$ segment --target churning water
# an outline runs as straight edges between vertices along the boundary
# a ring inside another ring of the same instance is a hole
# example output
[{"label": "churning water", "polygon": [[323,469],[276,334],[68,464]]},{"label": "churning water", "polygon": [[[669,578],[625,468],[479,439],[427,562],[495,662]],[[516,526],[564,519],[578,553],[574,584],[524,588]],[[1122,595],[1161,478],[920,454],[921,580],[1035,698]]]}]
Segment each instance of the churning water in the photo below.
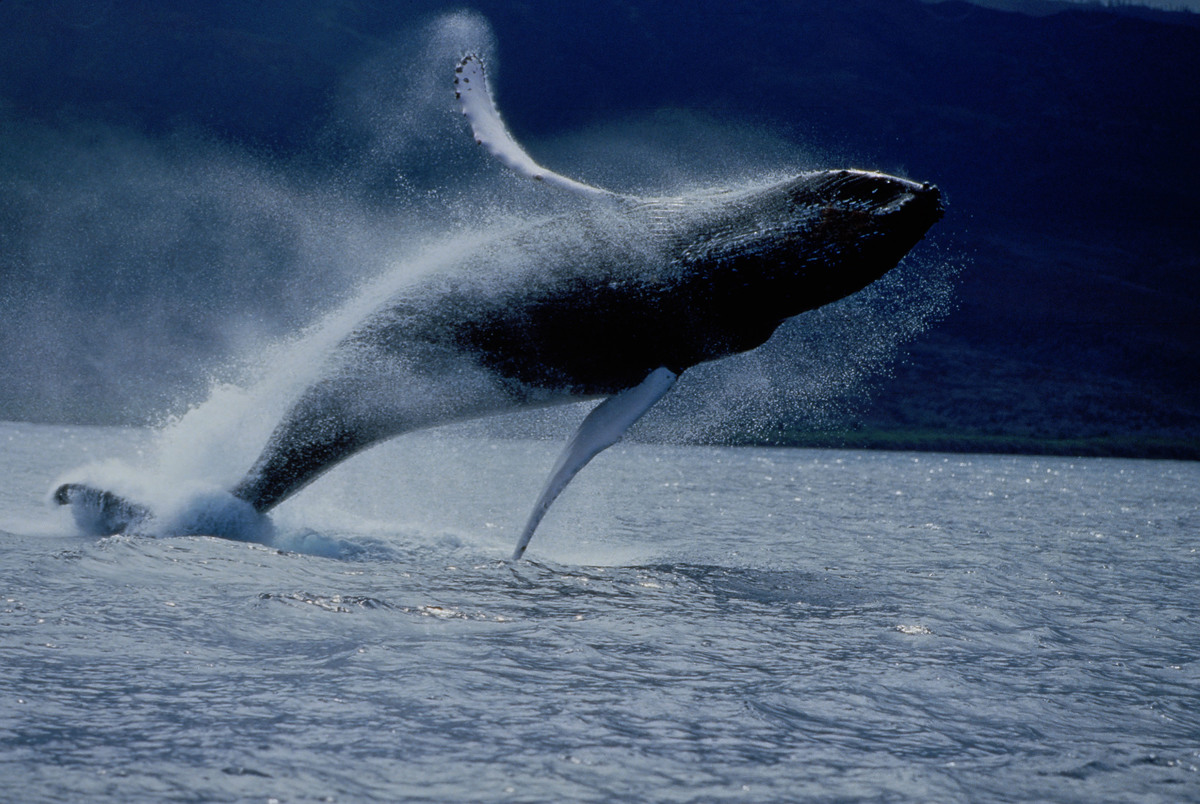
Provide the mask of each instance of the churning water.
[{"label": "churning water", "polygon": [[505,560],[559,444],[458,435],[408,435],[348,462],[278,509],[270,546],[203,537],[87,537],[44,499],[53,477],[90,455],[135,458],[153,439],[148,431],[0,424],[0,769],[5,801],[817,801],[1200,800],[1200,465],[1185,463],[888,453],[617,445],[587,468],[552,510],[522,563]]}]

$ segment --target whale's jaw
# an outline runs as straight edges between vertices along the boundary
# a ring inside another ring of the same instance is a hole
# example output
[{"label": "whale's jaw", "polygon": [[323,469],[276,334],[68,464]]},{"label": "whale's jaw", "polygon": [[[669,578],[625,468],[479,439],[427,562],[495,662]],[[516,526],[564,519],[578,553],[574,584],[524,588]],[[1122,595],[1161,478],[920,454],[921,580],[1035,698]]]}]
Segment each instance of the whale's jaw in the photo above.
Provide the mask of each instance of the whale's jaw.
[{"label": "whale's jaw", "polygon": [[674,266],[644,321],[627,311],[614,337],[628,343],[627,353],[637,353],[632,344],[654,343],[656,360],[678,372],[694,365],[752,349],[766,342],[784,320],[856,293],[894,268],[944,214],[940,192],[936,187],[881,173],[856,170],[827,170],[804,173],[782,182],[737,193],[720,193],[688,199],[674,199],[662,204],[681,220],[666,236],[671,245],[665,248]]},{"label": "whale's jaw", "polygon": [[802,311],[826,304],[859,291],[894,268],[944,214],[941,192],[937,187],[882,173],[850,170],[836,170],[821,172],[809,183],[792,191],[792,203],[801,208],[814,207],[819,211],[817,221],[807,233],[793,241],[805,283]]}]

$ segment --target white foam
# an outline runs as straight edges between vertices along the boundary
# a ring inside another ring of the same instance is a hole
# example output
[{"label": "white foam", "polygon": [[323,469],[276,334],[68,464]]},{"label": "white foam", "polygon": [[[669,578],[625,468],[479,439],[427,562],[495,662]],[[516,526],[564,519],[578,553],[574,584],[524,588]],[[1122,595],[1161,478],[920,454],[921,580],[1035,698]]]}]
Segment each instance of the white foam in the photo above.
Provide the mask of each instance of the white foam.
[{"label": "white foam", "polygon": [[157,534],[169,536],[184,535],[207,535],[243,541],[272,544],[274,530],[269,518],[259,513],[248,503],[219,488],[193,488],[156,510],[156,515],[150,529]]}]

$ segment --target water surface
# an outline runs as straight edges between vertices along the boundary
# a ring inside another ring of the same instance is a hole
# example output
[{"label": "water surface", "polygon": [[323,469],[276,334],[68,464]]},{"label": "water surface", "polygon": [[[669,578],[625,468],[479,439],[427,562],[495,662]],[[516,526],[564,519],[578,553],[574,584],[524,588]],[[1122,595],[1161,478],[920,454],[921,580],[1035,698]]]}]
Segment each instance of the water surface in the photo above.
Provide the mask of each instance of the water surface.
[{"label": "water surface", "polygon": [[1200,801],[1200,556],[1200,465],[1169,462],[618,445],[590,465],[554,506],[521,564],[505,561],[559,444],[430,434],[404,437],[349,462],[279,509],[271,546],[202,537],[85,537],[44,499],[55,476],[83,460],[121,454],[134,462],[152,439],[146,431],[0,424],[0,657],[0,775],[11,800],[230,801],[845,801]]}]

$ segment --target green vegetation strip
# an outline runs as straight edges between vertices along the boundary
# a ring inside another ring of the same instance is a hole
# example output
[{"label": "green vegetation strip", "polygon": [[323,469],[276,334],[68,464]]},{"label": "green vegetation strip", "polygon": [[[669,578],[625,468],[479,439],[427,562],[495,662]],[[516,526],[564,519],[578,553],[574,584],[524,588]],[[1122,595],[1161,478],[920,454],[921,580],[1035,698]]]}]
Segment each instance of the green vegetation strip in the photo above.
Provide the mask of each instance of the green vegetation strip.
[{"label": "green vegetation strip", "polygon": [[1016,454],[1159,459],[1200,460],[1200,438],[1125,435],[1061,438],[913,428],[909,429],[866,429],[824,432],[787,429],[759,436],[735,437],[724,443],[745,445],[893,450],[967,453]]}]

